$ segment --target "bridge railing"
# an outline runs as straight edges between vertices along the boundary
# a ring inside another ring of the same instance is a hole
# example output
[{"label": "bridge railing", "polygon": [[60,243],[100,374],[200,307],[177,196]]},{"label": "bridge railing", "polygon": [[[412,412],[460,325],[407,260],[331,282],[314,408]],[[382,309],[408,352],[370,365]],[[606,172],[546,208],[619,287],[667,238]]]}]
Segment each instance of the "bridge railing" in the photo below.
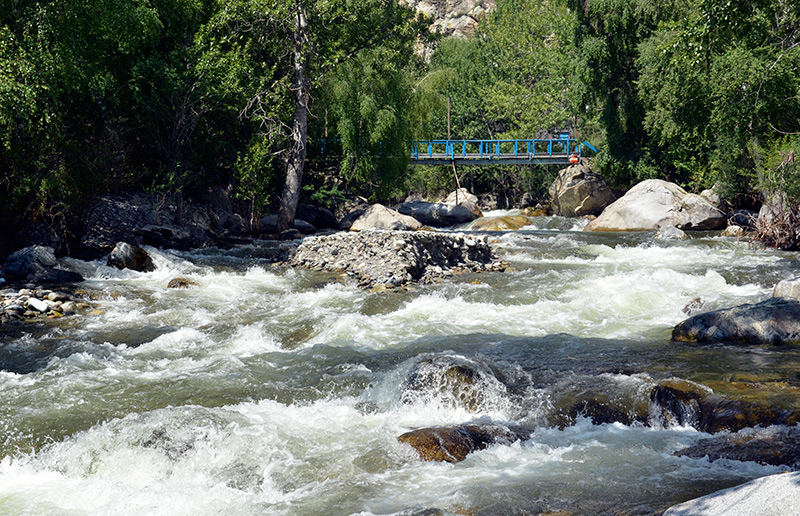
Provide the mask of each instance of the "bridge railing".
[{"label": "bridge railing", "polygon": [[434,158],[443,156],[449,159],[462,158],[462,159],[525,158],[575,154],[580,157],[583,149],[583,144],[577,140],[560,138],[558,139],[528,139],[506,140],[415,140],[411,142],[411,156],[413,160]]}]

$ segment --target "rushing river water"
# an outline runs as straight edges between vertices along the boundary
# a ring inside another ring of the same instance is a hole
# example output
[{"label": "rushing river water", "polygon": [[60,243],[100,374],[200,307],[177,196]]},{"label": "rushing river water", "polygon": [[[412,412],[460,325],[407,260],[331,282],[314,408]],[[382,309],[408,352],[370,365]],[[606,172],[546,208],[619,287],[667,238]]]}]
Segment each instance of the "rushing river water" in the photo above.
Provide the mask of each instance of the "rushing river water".
[{"label": "rushing river water", "polygon": [[[731,397],[767,396],[771,403],[798,409],[800,353],[792,348],[701,347],[670,342],[671,331],[690,303],[708,310],[764,300],[778,280],[795,274],[799,266],[794,254],[752,249],[747,243],[704,233],[686,241],[654,241],[652,233],[602,234],[581,232],[581,221],[542,217],[524,231],[490,234],[499,255],[511,264],[506,272],[464,276],[399,292],[366,292],[338,276],[271,265],[265,258],[270,241],[229,251],[178,252],[150,249],[158,270],[148,273],[115,270],[98,262],[65,262],[88,279],[80,286],[97,297],[96,311],[1,334],[0,389],[0,515],[233,515],[460,514],[659,514],[672,504],[780,470],[758,464],[677,457],[672,453],[708,436],[692,429],[610,423],[595,425],[583,416],[567,426],[552,423],[562,406],[580,393],[597,392],[624,405],[646,405],[653,382],[673,377],[693,380]],[[415,428],[468,422],[516,423],[532,429],[531,439],[478,451],[459,464],[421,462],[414,450],[396,437]],[[461,364],[485,373],[470,394],[456,390],[435,369]],[[200,283],[195,289],[166,289],[167,282],[178,275]],[[409,378],[429,372],[427,388],[412,390]]]}]

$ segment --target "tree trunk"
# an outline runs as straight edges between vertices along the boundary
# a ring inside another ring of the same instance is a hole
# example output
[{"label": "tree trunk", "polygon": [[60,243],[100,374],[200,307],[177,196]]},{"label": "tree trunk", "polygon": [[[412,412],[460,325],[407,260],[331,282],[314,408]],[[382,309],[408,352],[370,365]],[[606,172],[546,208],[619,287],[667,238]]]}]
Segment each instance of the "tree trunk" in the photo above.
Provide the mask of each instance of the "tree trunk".
[{"label": "tree trunk", "polygon": [[296,209],[299,199],[306,154],[308,121],[308,114],[309,86],[306,76],[308,35],[309,31],[308,22],[302,0],[296,0],[296,12],[295,25],[293,33],[294,45],[293,57],[294,73],[292,84],[292,92],[295,109],[292,134],[293,144],[288,159],[285,188],[281,197],[281,203],[278,214],[277,229],[279,233],[294,227]]}]

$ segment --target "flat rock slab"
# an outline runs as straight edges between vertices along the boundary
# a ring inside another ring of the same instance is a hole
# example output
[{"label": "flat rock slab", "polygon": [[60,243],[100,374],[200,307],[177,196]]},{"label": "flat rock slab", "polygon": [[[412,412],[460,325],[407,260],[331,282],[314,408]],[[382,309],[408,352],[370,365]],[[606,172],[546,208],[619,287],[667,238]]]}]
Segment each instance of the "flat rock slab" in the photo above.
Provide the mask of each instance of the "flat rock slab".
[{"label": "flat rock slab", "polygon": [[307,237],[298,248],[290,261],[290,265],[313,269],[347,273],[357,278],[360,286],[369,288],[381,285],[391,288],[415,282],[426,283],[461,272],[502,271],[506,266],[495,254],[485,239],[458,233],[443,233],[424,231],[363,231],[337,233],[332,235]]},{"label": "flat rock slab", "polygon": [[677,325],[673,330],[672,340],[682,342],[715,343],[745,344],[754,345],[771,344],[775,345],[800,343],[800,301],[786,298],[772,298],[756,304],[748,304],[735,307],[696,315]]},{"label": "flat rock slab", "polygon": [[712,462],[721,459],[726,459],[747,462],[756,462],[763,465],[786,466],[796,469],[800,462],[800,430],[795,426],[773,426],[766,428],[750,429],[731,434],[727,433],[701,440],[689,447],[675,453],[676,456],[684,456],[696,458],[706,458]]},{"label": "flat rock slab", "polygon": [[663,516],[792,516],[798,514],[797,500],[800,499],[800,472],[791,472],[763,477],[735,487],[717,492],[709,495],[674,506],[665,512]]}]

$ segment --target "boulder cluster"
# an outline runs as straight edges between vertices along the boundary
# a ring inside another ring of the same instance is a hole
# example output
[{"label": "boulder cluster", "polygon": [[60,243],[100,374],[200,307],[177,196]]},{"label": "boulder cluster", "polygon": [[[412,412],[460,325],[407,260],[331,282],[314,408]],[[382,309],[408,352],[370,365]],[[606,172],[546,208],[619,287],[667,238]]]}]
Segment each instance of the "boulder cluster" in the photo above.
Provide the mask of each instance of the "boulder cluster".
[{"label": "boulder cluster", "polygon": [[402,286],[412,282],[428,283],[459,273],[503,270],[506,266],[495,254],[485,238],[457,233],[443,233],[424,231],[360,231],[308,237],[300,244],[290,261],[290,265],[334,272],[345,273],[356,278],[360,286],[370,288],[379,285],[390,288]]},{"label": "boulder cluster", "polygon": [[40,288],[28,288],[16,289],[8,288],[0,291],[0,324],[8,324],[41,317],[48,317],[52,318],[75,314],[80,311],[90,307],[85,297],[75,293],[69,293],[59,290],[52,290]]}]

